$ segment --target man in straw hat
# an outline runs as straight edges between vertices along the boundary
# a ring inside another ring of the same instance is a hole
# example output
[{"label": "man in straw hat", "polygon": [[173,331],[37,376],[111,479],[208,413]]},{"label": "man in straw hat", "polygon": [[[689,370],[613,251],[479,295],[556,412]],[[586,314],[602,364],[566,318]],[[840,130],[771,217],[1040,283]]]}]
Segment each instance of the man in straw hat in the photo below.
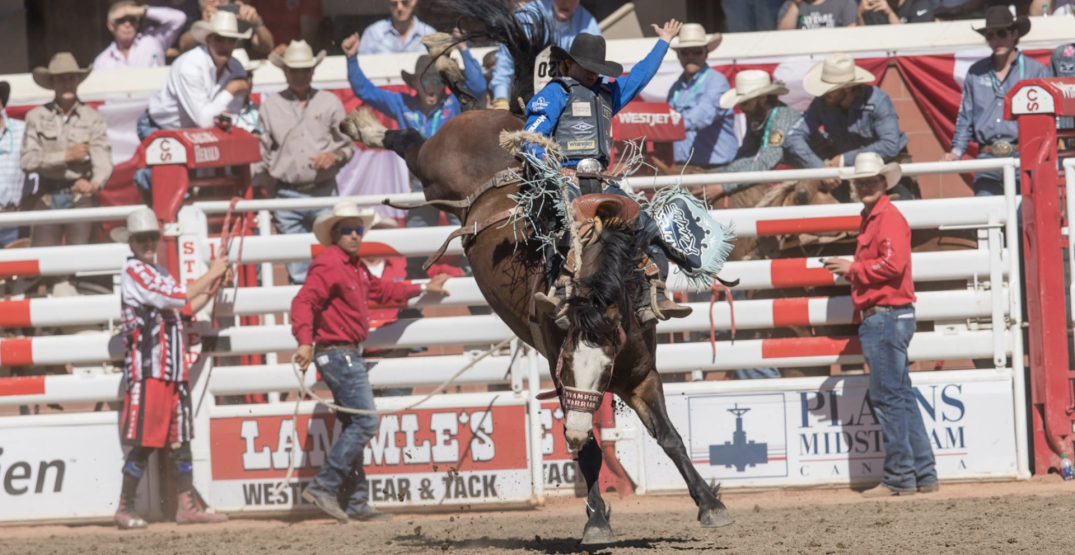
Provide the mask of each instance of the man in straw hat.
[{"label": "man in straw hat", "polygon": [[[273,34],[255,7],[251,3],[240,0],[198,0],[202,22],[210,22],[218,12],[227,12],[233,14],[238,23],[237,30],[249,36],[243,37],[241,46],[248,48],[257,56],[265,56],[274,49],[275,42]],[[182,34],[178,42],[180,52],[185,53],[201,44],[191,25],[191,29]]]},{"label": "man in straw hat", "polygon": [[[733,162],[723,168],[723,172],[739,172],[770,171],[790,158],[784,144],[791,127],[802,117],[799,112],[780,101],[779,96],[789,93],[783,82],[772,82],[769,74],[762,70],[743,70],[735,75],[736,88],[724,93],[719,100],[721,108],[730,110],[737,107],[744,113],[747,121],[746,134]],[[732,193],[745,186],[741,184],[709,185],[705,193],[712,196]]]},{"label": "man in straw hat", "polygon": [[[569,52],[558,46],[552,46],[552,60],[558,64],[560,77],[550,82],[531,99],[527,107],[527,119],[524,129],[550,138],[558,144],[563,157],[563,168],[591,173],[603,172],[610,162],[612,117],[636,97],[654,76],[674,37],[679,34],[682,24],[673,18],[662,26],[652,25],[659,38],[648,55],[634,66],[630,74],[618,78],[613,83],[606,83],[602,77],[620,77],[624,70],[620,64],[606,59],[606,43],[604,37],[583,33],[576,37]],[[667,279],[671,249],[660,241],[660,233],[654,232],[655,237],[646,250],[646,254],[659,269],[661,286],[657,295],[657,309],[666,318],[683,318],[691,313],[691,307],[677,304],[668,296],[663,284]],[[556,315],[566,299],[567,269],[561,268],[561,277],[555,280],[552,294],[540,292],[535,295],[538,309]],[[579,194],[605,193],[628,196],[615,182],[587,178],[578,180]],[[639,307],[639,317],[644,324],[655,324],[657,317],[646,295]],[[524,150],[540,160],[546,156],[545,148],[535,143],[527,143]],[[644,212],[639,218],[646,227],[657,226]],[[562,316],[556,323],[562,327],[568,324]],[[547,260],[554,260],[556,256],[547,256]]]},{"label": "man in straw hat", "polygon": [[[269,181],[268,189],[278,198],[293,199],[336,196],[337,192],[336,175],[355,153],[353,143],[338,128],[345,115],[343,104],[335,94],[313,88],[311,84],[315,69],[327,54],[323,49],[315,56],[310,46],[304,41],[292,41],[282,55],[270,54],[270,62],[284,71],[288,89],[263,99],[259,119],[265,131],[260,137],[262,161],[256,165],[256,172],[265,171]],[[282,234],[309,233],[320,210],[283,210],[274,212],[274,221],[277,232]],[[287,263],[290,280],[296,284],[304,283],[309,262]]]},{"label": "man in straw hat", "polygon": [[185,285],[175,280],[156,260],[161,234],[157,217],[150,208],[141,208],[127,217],[126,227],[112,230],[113,240],[129,243],[133,256],[128,258],[121,275],[122,330],[125,341],[124,378],[127,385],[121,417],[121,441],[130,448],[123,469],[123,485],[114,521],[120,529],[146,528],[146,522],[135,510],[136,493],[150,455],[156,449],[169,448],[178,496],[176,523],[183,524],[225,522],[226,516],[206,512],[200,505],[193,483],[190,441],[193,437],[193,425],[183,317],[200,311],[210,300],[209,291],[214,281],[227,278],[229,271],[227,255],[222,254],[213,261],[205,275]]},{"label": "man in straw hat", "polygon": [[[851,166],[859,152],[875,152],[887,162],[900,161],[908,143],[907,137],[899,128],[898,117],[890,97],[878,87],[868,84],[876,80],[873,74],[855,64],[855,59],[845,53],[835,53],[810,69],[802,81],[805,91],[815,97],[801,119],[792,128],[787,137],[787,147],[797,165],[806,168],[837,167]],[[836,195],[845,202],[850,199],[849,191],[841,189]],[[914,198],[910,192],[902,188],[897,191],[903,198]],[[837,180],[830,180],[829,187],[834,188],[839,184]]]},{"label": "man in straw hat", "polygon": [[678,37],[674,37],[669,47],[675,50],[684,72],[669,90],[667,97],[668,104],[684,117],[685,138],[674,143],[674,161],[678,164],[691,164],[706,167],[722,166],[732,160],[738,147],[738,142],[734,132],[734,112],[718,105],[720,97],[731,88],[724,74],[710,68],[706,61],[707,55],[718,47],[722,39],[719,33],[712,36],[706,35],[704,27],[698,24],[684,24]]},{"label": "man in straw hat", "polygon": [[94,59],[93,68],[99,71],[103,70],[157,67],[166,65],[166,51],[172,44],[186,22],[186,16],[182,11],[164,6],[143,6],[132,0],[120,0],[109,7],[107,18],[107,27],[115,40]]},{"label": "man in straw hat", "polygon": [[[332,393],[336,404],[347,408],[373,410],[375,406],[362,345],[369,333],[369,304],[398,305],[425,292],[448,296],[444,284],[449,276],[439,275],[424,285],[386,280],[373,276],[358,254],[365,232],[375,223],[376,215],[372,209],[360,210],[354,202],[344,200],[319,216],[314,223],[314,236],[326,249],[310,265],[306,282],[294,299],[291,307],[292,332],[300,346],[294,360],[304,372],[313,361]],[[338,520],[384,520],[391,517],[368,505],[368,486],[363,468],[363,448],[378,431],[379,420],[375,415],[338,412],[337,417],[342,425],[342,431],[317,475],[305,488],[302,497]]]},{"label": "man in straw hat", "polygon": [[[1032,58],[1026,56],[1017,49],[1020,38],[1025,36],[1031,28],[1031,21],[1025,15],[1015,19],[1006,7],[998,6],[986,10],[985,26],[975,30],[984,36],[992,51],[992,55],[971,65],[964,80],[963,93],[950,152],[944,155],[943,160],[958,160],[965,155],[972,140],[978,144],[977,159],[1018,156],[1019,148],[1018,123],[1004,118],[1004,100],[1009,91],[1021,80],[1051,77],[1049,69]],[[1002,171],[996,170],[975,173],[973,188],[976,196],[1004,195]]]},{"label": "man in straw hat", "polygon": [[844,179],[850,180],[864,206],[854,260],[830,258],[823,261],[827,270],[850,281],[853,306],[861,315],[859,334],[863,354],[869,367],[869,400],[881,428],[885,454],[881,484],[862,495],[870,498],[933,492],[939,489],[932,447],[910,382],[907,350],[916,326],[911,261],[911,231],[904,217],[885,194],[900,181],[901,169],[897,163],[886,163],[877,153],[865,152],[857,155],[853,167],[842,170]]},{"label": "man in straw hat", "polygon": [[[112,173],[111,144],[107,134],[107,123],[100,113],[79,101],[76,90],[89,73],[90,69],[80,69],[72,53],[62,52],[53,56],[47,67],[38,67],[33,70],[33,80],[41,87],[55,91],[54,100],[29,112],[25,119],[26,127],[20,154],[20,167],[25,172],[39,174],[38,191],[23,204],[29,211],[97,207],[97,193],[106,184]],[[34,225],[31,232],[31,242],[34,247],[55,246],[65,242],[69,245],[88,244],[91,240],[94,223]]]}]

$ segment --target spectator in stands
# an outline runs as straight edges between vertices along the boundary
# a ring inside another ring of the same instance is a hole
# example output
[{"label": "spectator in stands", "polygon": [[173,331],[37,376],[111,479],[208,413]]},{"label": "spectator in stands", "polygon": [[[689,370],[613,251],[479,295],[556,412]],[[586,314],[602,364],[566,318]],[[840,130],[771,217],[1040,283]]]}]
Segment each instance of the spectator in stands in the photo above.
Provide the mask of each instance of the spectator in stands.
[{"label": "spectator in stands", "polygon": [[855,310],[862,314],[859,335],[863,354],[869,367],[869,402],[881,428],[885,456],[881,484],[863,493],[863,497],[876,498],[936,492],[939,487],[930,437],[926,430],[909,376],[908,347],[916,328],[914,303],[916,299],[911,266],[911,231],[904,217],[886,195],[900,180],[900,166],[895,163],[884,164],[881,156],[870,151],[856,155],[853,167],[844,172],[845,179],[851,180],[864,207],[854,262],[841,258],[827,258],[823,262],[829,271],[846,278],[851,284],[851,296]]},{"label": "spectator in stands", "polygon": [[964,19],[981,17],[982,10],[988,10],[993,7],[1003,7],[1007,9],[1014,5],[1018,14],[1026,16],[1034,3],[1041,3],[1043,0],[968,0],[953,6],[944,6],[935,8],[934,12],[937,19]]},{"label": "spectator in stands", "polygon": [[313,47],[317,42],[317,30],[322,18],[322,11],[321,0],[255,0],[253,1],[262,17],[265,26],[269,31],[278,51],[282,50],[293,41],[304,41]]},{"label": "spectator in stands", "polygon": [[[283,56],[270,54],[270,62],[284,71],[288,86],[286,90],[268,97],[263,101],[260,112],[260,121],[265,130],[261,137],[262,162],[258,166],[264,168],[277,198],[292,199],[329,197],[337,195],[336,177],[339,169],[354,156],[353,142],[341,133],[339,126],[345,115],[343,104],[335,94],[311,88],[313,72],[327,54],[324,50],[314,56],[311,48],[304,40],[290,43]],[[279,210],[273,214],[276,231],[281,234],[310,233],[316,216],[325,210]],[[295,284],[305,283],[308,262],[287,263],[290,281]]]},{"label": "spectator in stands", "polygon": [[[29,210],[56,210],[97,206],[97,192],[106,184],[112,173],[111,143],[106,133],[108,124],[101,114],[78,100],[77,87],[89,74],[91,70],[79,68],[73,54],[62,52],[53,56],[48,66],[35,68],[32,73],[34,81],[43,88],[55,91],[55,100],[28,112],[25,121],[25,132],[20,153],[20,167],[25,172],[39,174],[38,191],[26,201]],[[31,244],[35,247],[88,244],[91,240],[94,224],[85,222],[33,226],[31,233]]]},{"label": "spectator in stands", "polygon": [[931,0],[861,0],[858,11],[858,25],[876,25],[934,22],[934,16]]},{"label": "spectator in stands", "polygon": [[[382,90],[367,79],[358,64],[359,36],[354,34],[343,41],[341,46],[347,59],[348,77],[354,94],[374,109],[395,120],[400,129],[414,129],[427,139],[436,133],[445,122],[461,113],[460,102],[454,94],[447,93],[442,79],[430,57],[423,54],[417,61],[414,73],[401,71],[402,79],[416,92],[415,96]],[[465,89],[476,98],[485,98],[485,83],[480,66],[463,43],[459,43],[459,49],[464,61]],[[409,212],[407,227],[425,227],[438,225],[440,212],[436,207],[426,206]],[[410,265],[410,277],[416,278],[422,275],[419,262]],[[421,182],[412,176],[411,183],[413,192],[422,192]],[[459,226],[458,217],[448,214],[448,223]]]},{"label": "spectator in stands", "polygon": [[[237,113],[231,114],[232,125],[255,135],[260,135],[265,131],[261,123],[259,112],[261,105],[253,99],[253,95],[248,94],[243,96],[244,100],[243,105]],[[262,65],[262,61],[251,61],[246,51],[237,47],[232,54],[232,58],[239,62],[246,73],[247,89],[252,91],[253,83],[253,72]]]},{"label": "spectator in stands", "polygon": [[676,53],[684,72],[670,88],[667,97],[668,104],[683,116],[685,138],[674,143],[674,161],[678,164],[688,164],[709,168],[728,164],[734,157],[739,144],[734,131],[734,114],[732,110],[720,108],[719,103],[720,96],[731,89],[727,79],[721,72],[709,68],[706,57],[720,44],[722,38],[719,33],[711,37],[707,35],[703,26],[699,24],[685,24],[670,46]]},{"label": "spectator in stands", "polygon": [[421,41],[424,36],[436,33],[435,29],[421,21],[414,15],[417,0],[384,0],[390,11],[390,17],[376,22],[367,27],[362,34],[358,53],[362,55],[371,55],[409,52],[420,53],[426,51]]},{"label": "spectator in stands", "polygon": [[[1032,23],[1025,15],[1015,18],[1006,7],[996,6],[986,10],[985,25],[976,30],[986,38],[993,55],[971,64],[964,81],[963,94],[956,122],[951,151],[944,156],[943,160],[958,160],[966,154],[971,139],[978,144],[978,159],[1017,156],[1019,148],[1018,123],[1004,118],[1004,100],[1008,92],[1021,80],[1050,77],[1049,69],[1032,58],[1022,54],[1017,47],[1020,39],[1029,32]],[[1002,172],[997,171],[975,173],[973,188],[976,196],[1004,195]]]},{"label": "spectator in stands", "polygon": [[[244,42],[243,47],[258,57],[263,57],[273,50],[275,44],[273,35],[262,19],[256,8],[239,0],[199,0],[202,8],[201,22],[210,22],[216,13],[225,12],[232,14],[238,22],[238,31],[246,35],[243,40],[249,39],[250,43],[248,49]],[[180,37],[179,46],[180,51],[184,53],[196,47],[203,42],[193,33],[193,27]]]},{"label": "spectator in stands", "polygon": [[[361,343],[369,336],[369,303],[390,304],[401,303],[424,292],[449,295],[444,286],[447,276],[438,276],[425,285],[396,282],[374,277],[358,255],[364,233],[374,224],[376,216],[372,210],[361,211],[352,201],[340,201],[332,210],[319,216],[314,224],[314,236],[327,249],[311,263],[308,279],[291,304],[292,332],[299,346],[294,360],[304,372],[315,359],[317,368],[332,392],[336,404],[349,408],[367,410],[376,409]],[[370,414],[350,415],[340,411],[337,416],[342,426],[342,431],[316,476],[302,494],[305,499],[340,521],[351,519],[366,521],[387,520],[390,516],[368,505],[369,492],[362,461],[365,444],[378,432],[379,418]]]},{"label": "spectator in stands", "polygon": [[173,42],[185,23],[186,17],[180,10],[164,7],[148,7],[139,5],[133,0],[122,0],[109,7],[107,26],[115,39],[95,60],[92,68],[96,70],[128,69],[166,66],[166,51]]},{"label": "spectator in stands", "polygon": [[[887,162],[903,160],[908,139],[900,129],[895,107],[889,96],[878,87],[867,84],[876,79],[870,72],[857,66],[853,58],[843,53],[835,53],[809,70],[803,80],[803,87],[807,93],[815,97],[801,119],[792,128],[787,137],[787,147],[797,165],[804,168],[841,167],[853,165],[856,155],[862,152],[875,152]],[[899,185],[895,192],[903,198],[916,198],[914,182]],[[843,202],[850,200],[850,188],[841,187],[835,194]],[[826,181],[829,189],[835,189],[840,183],[836,179]]]},{"label": "spectator in stands", "polygon": [[857,25],[858,17],[858,7],[855,0],[787,0],[778,12],[778,30],[811,29],[845,27],[852,27]]},{"label": "spectator in stands", "polygon": [[[1053,52],[1051,56],[1050,69],[1053,77],[1075,77],[1075,43],[1070,44],[1058,46]],[[1062,117],[1058,119],[1058,128],[1063,129],[1070,129],[1075,128],[1075,118],[1069,117]],[[1069,145],[1075,143],[1075,140],[1070,139],[1065,142]]]},{"label": "spectator in stands", "polygon": [[146,528],[147,522],[134,511],[136,492],[150,455],[154,450],[169,447],[173,465],[173,475],[179,499],[175,519],[178,524],[226,522],[227,516],[205,512],[199,504],[193,482],[190,442],[194,437],[186,350],[182,316],[198,312],[208,304],[212,285],[216,279],[226,279],[229,272],[227,255],[223,253],[214,260],[205,275],[186,285],[180,283],[155,261],[161,235],[156,215],[150,208],[142,208],[128,216],[126,227],[114,230],[111,237],[118,242],[127,242],[133,254],[126,262],[121,277],[122,329],[125,341],[124,378],[127,385],[121,417],[121,442],[131,447],[123,468],[123,484],[114,522],[121,529]]},{"label": "spectator in stands", "polygon": [[[25,122],[8,117],[6,108],[11,92],[10,84],[6,81],[0,81],[0,124],[3,128],[0,132],[0,213],[16,211],[22,201],[30,191],[28,176],[20,167],[20,151],[25,131]],[[0,227],[0,249],[5,248],[19,239],[22,232],[16,225],[9,227]]]},{"label": "spectator in stands", "polygon": [[[790,156],[785,146],[786,139],[793,125],[802,117],[800,113],[780,101],[779,96],[789,92],[784,83],[778,81],[773,83],[768,73],[762,70],[742,70],[736,76],[736,88],[724,93],[719,100],[721,108],[729,110],[738,107],[745,116],[747,123],[746,134],[733,162],[723,168],[724,172],[745,172],[768,171],[789,160]],[[708,185],[705,192],[710,197],[733,193],[746,185],[742,184]]]},{"label": "spectator in stands", "polygon": [[1068,16],[1075,15],[1075,0],[1037,0],[1032,2],[1029,8],[1028,15],[1033,16],[1049,15],[1058,16]]},{"label": "spectator in stands", "polygon": [[745,32],[772,31],[777,29],[777,14],[785,0],[722,0],[721,4],[728,32],[732,33]]},{"label": "spectator in stands", "polygon": [[[588,10],[580,5],[580,0],[534,0],[517,10],[516,17],[536,20],[539,13],[547,21],[551,29],[554,44],[567,51],[576,37],[582,32],[597,36],[602,36],[597,21]],[[496,62],[491,80],[493,107],[497,109],[510,109],[509,97],[514,74],[514,63],[505,46],[501,45],[497,53]]]}]

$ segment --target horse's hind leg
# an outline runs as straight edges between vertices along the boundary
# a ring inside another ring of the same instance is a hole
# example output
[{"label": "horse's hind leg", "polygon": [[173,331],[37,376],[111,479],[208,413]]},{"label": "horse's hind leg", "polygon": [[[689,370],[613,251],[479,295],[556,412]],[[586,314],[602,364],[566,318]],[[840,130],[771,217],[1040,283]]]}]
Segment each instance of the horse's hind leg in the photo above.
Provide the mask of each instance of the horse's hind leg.
[{"label": "horse's hind leg", "polygon": [[588,519],[584,529],[582,543],[586,545],[611,543],[614,538],[609,522],[610,509],[606,507],[600,492],[599,477],[602,464],[602,454],[596,439],[590,439],[579,452],[577,460],[580,471],[585,478],[588,492],[586,503]]},{"label": "horse's hind leg", "polygon": [[657,372],[652,370],[649,374],[625,401],[634,409],[649,432],[656,440],[675,465],[686,482],[691,496],[699,507],[698,518],[704,527],[719,527],[732,524],[734,520],[725,506],[716,495],[716,489],[708,486],[694,467],[682,439],[672,424],[666,410],[664,392]]}]

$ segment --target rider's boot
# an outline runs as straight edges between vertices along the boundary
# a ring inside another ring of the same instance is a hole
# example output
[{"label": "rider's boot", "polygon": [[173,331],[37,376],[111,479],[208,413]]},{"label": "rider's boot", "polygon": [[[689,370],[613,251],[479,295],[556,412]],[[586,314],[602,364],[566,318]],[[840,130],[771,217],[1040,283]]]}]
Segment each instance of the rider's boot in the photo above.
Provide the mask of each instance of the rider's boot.
[{"label": "rider's boot", "polygon": [[147,527],[147,522],[135,511],[135,501],[137,489],[145,467],[129,460],[124,467],[122,488],[117,510],[114,516],[114,522],[117,527],[123,530],[141,529]]},{"label": "rider's boot", "polygon": [[[650,264],[646,271],[647,277],[652,286],[656,285],[656,312],[653,308],[649,290],[643,291],[643,298],[639,305],[637,312],[643,325],[655,324],[657,320],[665,320],[673,318],[684,318],[690,315],[693,309],[689,306],[679,304],[673,301],[667,291],[666,281],[669,273],[669,265],[667,256],[659,246],[651,244],[646,253],[650,260]],[[656,272],[652,267],[656,265]]]}]

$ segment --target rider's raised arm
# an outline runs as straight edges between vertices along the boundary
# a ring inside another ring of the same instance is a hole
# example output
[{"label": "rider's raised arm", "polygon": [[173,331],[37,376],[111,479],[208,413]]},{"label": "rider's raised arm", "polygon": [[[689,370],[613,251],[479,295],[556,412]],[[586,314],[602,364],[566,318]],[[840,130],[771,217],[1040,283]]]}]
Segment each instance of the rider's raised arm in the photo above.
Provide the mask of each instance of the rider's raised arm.
[{"label": "rider's raised arm", "polygon": [[353,56],[347,59],[348,77],[352,90],[356,97],[376,110],[401,122],[405,111],[405,107],[401,93],[397,93],[386,91],[376,86],[365,76],[358,63],[358,56]]},{"label": "rider's raised arm", "polygon": [[[552,82],[545,86],[538,94],[533,97],[527,107],[527,119],[524,129],[530,132],[538,133],[547,137],[551,137],[557,122],[565,106],[568,94],[558,82]],[[531,143],[526,146],[525,150],[540,158],[544,158],[544,149],[537,145]]]},{"label": "rider's raised arm", "polygon": [[476,97],[481,105],[484,106],[484,96],[487,90],[487,86],[481,65],[474,57],[471,53],[469,49],[460,51],[464,64],[463,74],[465,79],[464,85],[468,91]]},{"label": "rider's raised arm", "polygon": [[612,87],[613,114],[617,113],[641,92],[654,76],[660,67],[669,47],[669,42],[659,39],[651,51],[644,59],[634,66],[628,75],[617,78]]}]

